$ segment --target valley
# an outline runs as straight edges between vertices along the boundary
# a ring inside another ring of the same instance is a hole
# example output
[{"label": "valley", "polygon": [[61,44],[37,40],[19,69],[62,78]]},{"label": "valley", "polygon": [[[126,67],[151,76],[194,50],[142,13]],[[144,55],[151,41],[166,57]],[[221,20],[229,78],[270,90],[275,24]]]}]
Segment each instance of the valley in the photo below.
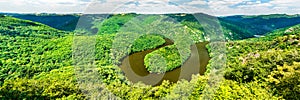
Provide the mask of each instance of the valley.
[{"label": "valley", "polygon": [[[195,100],[207,98],[220,100],[227,99],[300,99],[300,89],[299,85],[300,67],[300,26],[299,15],[272,14],[268,15],[251,16],[245,15],[217,17],[201,13],[193,14],[179,14],[145,15],[132,13],[111,15],[107,18],[103,18],[104,15],[65,15],[47,14],[43,15],[25,14],[7,14],[3,13],[0,18],[0,99],[80,99],[91,99],[95,97],[102,99],[146,99],[150,100],[163,99],[190,99]],[[87,79],[96,88],[84,87],[82,77]],[[89,64],[87,69],[78,69],[77,62]],[[80,18],[87,18],[86,24],[81,24]],[[202,22],[197,20],[197,16],[201,16]],[[91,62],[85,62],[81,59],[86,59]]]}]

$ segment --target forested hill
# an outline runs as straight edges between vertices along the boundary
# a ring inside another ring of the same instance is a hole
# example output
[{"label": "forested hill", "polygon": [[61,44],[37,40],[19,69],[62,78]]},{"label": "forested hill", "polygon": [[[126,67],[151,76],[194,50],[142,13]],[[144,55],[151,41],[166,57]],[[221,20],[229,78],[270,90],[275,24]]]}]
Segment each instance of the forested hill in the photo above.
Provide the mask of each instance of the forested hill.
[{"label": "forested hill", "polygon": [[3,13],[6,15],[11,16],[17,18],[28,20],[45,24],[57,29],[67,31],[71,31],[75,30],[77,24],[80,17],[80,15],[76,14],[23,14],[7,13]]},{"label": "forested hill", "polygon": [[[275,14],[270,14],[272,15],[259,15],[255,16],[245,15],[227,16],[223,17],[216,17],[220,20],[219,21],[223,28],[225,34],[228,40],[238,40],[255,37],[259,37],[260,36],[278,29],[292,26],[298,24],[300,24],[300,16],[298,15]],[[86,17],[85,15],[75,14],[67,14],[63,15],[59,14],[20,14],[6,13],[2,13],[5,15],[12,16],[18,18],[39,22],[61,30],[68,31],[74,31],[78,22],[79,19],[80,21],[80,17]],[[176,18],[177,20],[183,24],[193,24],[198,22],[194,16],[190,14],[166,14],[166,16],[170,16],[172,18]],[[125,19],[127,18],[131,18],[133,16],[137,16],[140,14],[136,14],[132,13],[131,14],[127,14],[125,15],[126,17],[118,15],[109,15],[107,16],[113,23],[106,23],[109,24],[114,24],[115,21],[116,22],[125,24],[129,19]],[[206,14],[201,13],[197,13],[193,15],[200,15],[211,16]],[[90,18],[87,20],[94,20],[98,18],[96,18]],[[117,27],[121,27],[123,25],[119,24],[121,25]],[[115,27],[116,25],[112,26]],[[198,27],[200,26],[195,26]]]},{"label": "forested hill", "polygon": [[266,33],[265,35],[259,38],[252,38],[241,40],[242,41],[247,41],[251,42],[250,41],[254,42],[259,41],[270,41],[279,37],[281,37],[291,35],[295,35],[299,34],[300,30],[300,24],[298,24],[293,26],[277,29],[278,30],[274,30],[271,32]]},{"label": "forested hill", "polygon": [[[90,99],[85,90],[90,88],[84,87],[80,87],[76,79],[72,58],[72,46],[74,37],[72,33],[67,32],[55,29],[40,23],[0,15],[0,99],[8,100],[29,99]],[[263,37],[232,41],[226,42],[227,48],[226,54],[227,58],[224,76],[212,98],[218,100],[235,99],[281,99],[296,100],[300,98],[300,56],[300,29],[298,25],[272,31]],[[169,81],[163,81],[161,85],[157,86],[151,86],[140,83],[135,84],[130,82],[119,67],[115,65],[111,55],[112,44],[116,36],[116,31],[129,20],[134,17],[133,15],[127,16],[116,15],[111,17],[98,26],[97,28],[107,28],[96,35],[95,58],[96,70],[99,74],[98,80],[104,83],[93,84],[98,87],[104,87],[97,96],[101,95],[100,99],[111,99],[113,96],[109,92],[121,99],[129,100],[142,99],[153,100],[162,99],[173,100],[171,99],[182,100],[197,100],[205,97],[205,88],[213,84],[209,79],[211,79],[209,74],[199,75],[194,75],[190,81],[183,80],[173,83]],[[154,46],[158,46],[163,43],[163,39],[158,36],[144,36],[138,39],[134,46],[124,51],[116,52],[121,55],[127,52],[137,51],[142,51],[153,47],[147,43],[160,40],[162,41]],[[192,39],[202,39],[203,32],[200,30],[201,26],[189,20],[181,21],[192,30],[199,30],[192,34],[200,37]],[[116,46],[123,46],[126,41],[138,33],[129,33],[121,35],[120,43]],[[210,52],[212,58],[217,56]],[[150,16],[147,21],[153,21]],[[239,26],[234,25],[233,29]],[[207,49],[212,49],[208,45]],[[104,24],[106,27],[100,27]],[[239,30],[235,32],[241,33]],[[110,25],[114,27],[107,27]],[[92,71],[88,69],[87,72]]]},{"label": "forested hill", "polygon": [[0,82],[1,86],[5,79],[12,79],[20,77],[25,77],[29,78],[39,73],[44,72],[51,71],[52,69],[56,69],[66,65],[71,65],[71,61],[65,60],[71,58],[71,49],[66,47],[68,42],[65,41],[71,41],[71,38],[68,38],[70,33],[59,30],[53,28],[40,23],[9,17],[2,16],[0,19],[0,67],[1,65],[0,72]]},{"label": "forested hill", "polygon": [[299,25],[294,26],[280,29],[279,29],[269,33],[264,37],[241,40],[227,43],[228,48],[227,59],[227,67],[225,75],[225,79],[234,81],[244,85],[257,84],[256,86],[261,86],[263,87],[275,96],[281,97],[285,99],[295,100],[300,98],[299,78],[300,74],[300,57],[299,59],[300,53],[300,30]]},{"label": "forested hill", "polygon": [[1,23],[0,29],[1,35],[18,36],[27,37],[31,36],[32,37],[42,37],[46,38],[57,37],[65,36],[64,35],[69,33],[62,31],[61,31],[43,24],[26,20],[23,20],[11,17],[3,16],[0,19],[0,25]]},{"label": "forested hill", "polygon": [[227,22],[225,23],[232,24],[237,26],[239,27],[231,28],[231,30],[243,29],[241,30],[243,30],[250,33],[249,36],[259,35],[263,35],[269,32],[282,28],[290,27],[295,25],[300,24],[300,15],[295,15],[277,14],[272,14],[268,15],[240,15],[223,17],[218,18],[223,22]]}]

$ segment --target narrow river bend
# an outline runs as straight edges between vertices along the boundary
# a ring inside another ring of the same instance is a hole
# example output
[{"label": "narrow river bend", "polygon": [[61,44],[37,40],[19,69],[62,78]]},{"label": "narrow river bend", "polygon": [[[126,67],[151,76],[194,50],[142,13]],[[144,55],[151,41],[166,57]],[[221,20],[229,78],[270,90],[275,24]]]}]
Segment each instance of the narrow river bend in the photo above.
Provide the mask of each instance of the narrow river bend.
[{"label": "narrow river bend", "polygon": [[171,82],[176,82],[181,79],[183,79],[190,80],[192,75],[195,74],[202,74],[206,71],[206,67],[210,59],[206,45],[209,42],[203,42],[195,44],[191,46],[191,55],[189,59],[180,67],[174,70],[167,72],[163,74],[149,73],[146,69],[144,63],[144,57],[149,53],[153,52],[153,51],[165,46],[174,44],[170,40],[166,39],[166,43],[162,46],[159,47],[155,49],[143,51],[135,53],[132,54],[126,57],[122,60],[122,64],[120,66],[125,75],[131,82],[136,83],[140,81],[148,85],[156,86],[161,84],[163,80],[168,80]]}]

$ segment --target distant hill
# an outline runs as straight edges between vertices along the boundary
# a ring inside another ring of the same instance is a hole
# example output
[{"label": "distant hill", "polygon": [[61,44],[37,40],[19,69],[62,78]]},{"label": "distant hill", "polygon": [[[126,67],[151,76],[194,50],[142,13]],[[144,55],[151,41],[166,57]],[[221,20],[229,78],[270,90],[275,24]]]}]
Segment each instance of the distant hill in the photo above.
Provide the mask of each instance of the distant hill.
[{"label": "distant hill", "polygon": [[11,16],[17,18],[28,20],[29,20],[45,24],[54,28],[61,30],[67,31],[71,31],[75,30],[77,23],[80,17],[79,15],[73,14],[64,15],[56,14],[21,14],[5,13],[6,15]]},{"label": "distant hill", "polygon": [[7,16],[2,16],[0,19],[0,35],[6,36],[4,35],[14,36],[31,37],[41,37],[45,38],[58,37],[64,36],[64,35],[69,33],[62,31],[61,31],[43,24],[27,20],[22,20],[20,19]]},{"label": "distant hill", "polygon": [[[196,28],[201,31],[201,25],[199,25],[197,18],[194,17],[194,15],[201,16],[201,15],[213,18],[217,18],[223,29],[223,33],[225,34],[227,40],[238,40],[255,37],[265,35],[265,34],[281,28],[289,27],[295,25],[300,24],[300,15],[273,14],[269,15],[257,15],[253,16],[247,15],[241,15],[221,17],[216,17],[202,13],[198,13],[194,14],[165,14],[165,15],[175,19],[179,22],[188,26]],[[80,27],[88,30],[93,27],[97,21],[99,22],[99,16],[101,16],[100,21],[101,22],[103,18],[108,18],[108,20],[105,20],[103,24],[106,24],[99,30],[93,30],[93,32],[97,31],[101,33],[101,32],[108,31],[116,32],[118,30],[111,30],[114,29],[118,29],[129,20],[133,17],[140,15],[135,13],[125,14],[117,14],[91,15],[69,14],[61,15],[63,14],[22,14],[6,13],[2,13],[2,14],[22,19],[29,20],[42,23],[57,29],[67,31],[74,31],[76,28],[78,23],[80,23]],[[79,22],[80,18],[87,21],[83,21]],[[98,27],[101,23],[97,23]],[[106,28],[108,27],[114,27],[112,28]]]},{"label": "distant hill", "polygon": [[[295,15],[277,14],[273,14],[269,15],[261,15],[251,16],[247,15],[247,16],[242,15],[223,17],[218,18],[223,22],[224,22],[238,26],[238,27],[235,28],[239,28],[246,31],[249,37],[247,37],[245,38],[253,37],[253,35],[263,35],[269,32],[271,32],[277,29],[283,28],[295,25],[300,24],[300,15]],[[232,30],[234,30],[233,28]]]},{"label": "distant hill", "polygon": [[[209,20],[213,22],[218,23],[222,26],[223,30],[222,30],[226,38],[226,40],[238,40],[256,37],[262,36],[268,33],[281,28],[289,27],[295,25],[300,24],[300,16],[298,15],[273,14],[271,15],[249,16],[245,16],[239,15],[239,16],[217,17],[213,16],[202,13],[197,13],[195,14],[166,14],[164,15],[176,19],[176,21],[191,28],[205,32],[205,31],[201,25],[202,24],[199,24],[198,20],[203,20],[200,18],[207,18],[204,20]],[[118,15],[113,15],[106,20],[104,21],[103,26],[105,27],[100,28],[99,34],[104,32],[102,31],[106,31],[117,32],[117,28],[118,29],[133,17],[136,16],[140,16],[137,14],[128,14],[122,15],[116,14]],[[202,17],[196,18],[194,17],[200,16]],[[112,27],[113,28],[108,28],[108,27]]]},{"label": "distant hill", "polygon": [[300,30],[300,24],[295,25],[290,27],[287,27],[275,30],[271,32],[266,34],[268,36],[281,36],[290,34],[294,34],[298,32],[299,34]]}]

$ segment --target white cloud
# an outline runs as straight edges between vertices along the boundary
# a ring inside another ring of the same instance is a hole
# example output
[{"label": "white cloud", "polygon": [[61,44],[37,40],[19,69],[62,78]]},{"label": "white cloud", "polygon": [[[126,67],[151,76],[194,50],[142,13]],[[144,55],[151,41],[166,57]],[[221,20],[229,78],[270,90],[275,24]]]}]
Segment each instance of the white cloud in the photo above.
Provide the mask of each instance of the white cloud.
[{"label": "white cloud", "polygon": [[123,12],[129,12],[152,13],[162,13],[185,12],[201,12],[210,14],[215,15],[224,15],[247,14],[259,14],[282,13],[286,13],[291,14],[300,13],[300,0],[271,0],[268,2],[263,2],[260,0],[252,1],[254,0],[100,0],[96,0],[97,3],[91,3],[95,0],[0,0],[0,12],[32,12],[30,13],[38,12],[48,12],[65,13],[80,12],[93,13],[91,12],[98,13]]},{"label": "white cloud", "polygon": [[291,7],[289,8],[294,7],[300,8],[299,4],[300,6],[300,0],[273,0],[269,2],[271,3],[269,4],[272,4],[278,7]]},{"label": "white cloud", "polygon": [[[82,12],[86,7],[88,3],[81,0],[4,0],[0,0],[0,11],[3,12],[9,12],[28,13],[45,12],[54,13],[58,13],[75,12]],[[81,6],[84,5],[86,6]]]},{"label": "white cloud", "polygon": [[129,0],[110,0],[112,1],[107,1],[104,3],[99,2],[93,3],[91,4],[85,12],[86,13],[113,13],[128,12],[147,13],[167,13],[180,12],[184,11],[178,6],[172,5],[169,4],[168,0],[145,0],[141,1],[135,0],[127,1]]},{"label": "white cloud", "polygon": [[183,4],[190,5],[206,5],[208,3],[204,0],[196,0],[186,3]]}]

